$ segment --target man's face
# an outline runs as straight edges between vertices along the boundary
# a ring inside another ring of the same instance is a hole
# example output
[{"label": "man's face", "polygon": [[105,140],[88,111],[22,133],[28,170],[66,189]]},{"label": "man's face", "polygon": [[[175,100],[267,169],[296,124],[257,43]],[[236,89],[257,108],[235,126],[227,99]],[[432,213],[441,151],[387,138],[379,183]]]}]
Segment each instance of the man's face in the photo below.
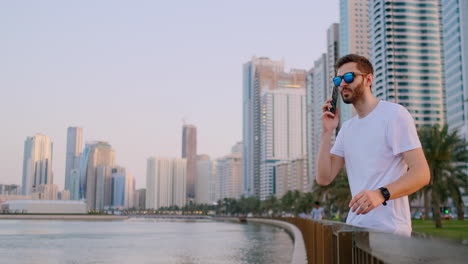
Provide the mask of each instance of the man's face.
[{"label": "man's face", "polygon": [[348,83],[343,79],[340,84],[339,88],[343,101],[347,104],[352,104],[358,101],[363,98],[365,88],[364,84],[364,80],[365,76],[359,74],[363,73],[357,68],[357,63],[352,62],[342,65],[337,71],[337,76],[342,76],[350,71],[355,73],[353,82]]}]

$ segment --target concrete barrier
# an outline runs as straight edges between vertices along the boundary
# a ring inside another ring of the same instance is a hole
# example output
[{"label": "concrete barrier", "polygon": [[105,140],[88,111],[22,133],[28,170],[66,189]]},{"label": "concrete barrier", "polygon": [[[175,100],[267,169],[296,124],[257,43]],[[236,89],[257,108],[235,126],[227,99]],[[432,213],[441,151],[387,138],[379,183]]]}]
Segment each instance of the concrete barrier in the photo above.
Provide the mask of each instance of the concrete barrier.
[{"label": "concrete barrier", "polygon": [[275,220],[256,218],[247,218],[247,222],[252,222],[257,223],[268,224],[280,227],[286,230],[293,238],[294,242],[294,246],[291,264],[304,264],[308,263],[307,258],[306,250],[303,237],[301,231],[294,225],[287,222]]}]

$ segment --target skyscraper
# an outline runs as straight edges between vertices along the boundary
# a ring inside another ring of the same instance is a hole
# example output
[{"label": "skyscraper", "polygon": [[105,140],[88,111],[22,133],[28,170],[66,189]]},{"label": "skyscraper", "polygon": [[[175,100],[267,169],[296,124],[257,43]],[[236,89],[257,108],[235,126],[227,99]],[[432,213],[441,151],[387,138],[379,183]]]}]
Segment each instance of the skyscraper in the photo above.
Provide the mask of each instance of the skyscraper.
[{"label": "skyscraper", "polygon": [[231,198],[239,199],[241,196],[243,191],[242,188],[242,153],[238,152],[239,148],[234,147],[229,155],[223,157],[217,160],[216,165],[216,177],[218,181],[217,186],[219,188],[218,191],[217,199]]},{"label": "skyscraper", "polygon": [[197,131],[195,125],[183,125],[182,146],[182,158],[186,159],[187,166],[186,175],[187,173],[186,191],[187,199],[192,201],[195,197],[195,190],[196,172],[197,150]]},{"label": "skyscraper", "polygon": [[89,150],[86,168],[86,201],[90,210],[102,210],[106,206],[110,206],[111,202],[112,178],[112,169],[114,166],[115,158],[115,154],[110,144],[106,142],[99,142],[89,145]]},{"label": "skyscraper", "polygon": [[210,186],[210,182],[213,176],[213,162],[208,155],[197,155],[197,177],[195,187],[195,195],[196,199],[195,200],[197,204],[206,204],[212,202],[210,199],[209,192]]},{"label": "skyscraper", "polygon": [[450,130],[458,130],[459,134],[463,138],[468,142],[468,1],[462,0],[442,0],[442,12],[443,32],[445,89],[446,120]]},{"label": "skyscraper", "polygon": [[82,132],[82,128],[76,127],[68,127],[67,132],[66,162],[65,167],[65,190],[70,190],[71,199],[76,200],[80,198],[75,194],[79,192],[75,189],[80,187],[76,184],[72,184],[73,180],[72,177],[73,177],[72,173],[76,173],[76,170],[78,170],[80,165],[80,156],[82,151],[83,145]]},{"label": "skyscraper", "polygon": [[406,107],[413,117],[417,126],[423,125],[440,124],[444,123],[444,97],[443,92],[441,26],[440,21],[440,0],[413,1],[381,0],[370,0],[370,19],[371,59],[374,69],[374,82],[372,86],[373,93],[377,98],[401,104]]},{"label": "skyscraper", "polygon": [[87,181],[87,175],[88,161],[90,150],[91,152],[92,145],[96,144],[98,142],[87,142],[80,156],[80,161],[78,173],[79,173],[79,184],[78,182],[79,188],[79,199],[86,199]]},{"label": "skyscraper", "polygon": [[53,184],[52,158],[53,150],[53,145],[49,137],[42,134],[36,134],[35,136],[29,137],[25,140],[23,165],[22,188],[22,195],[31,195],[35,188],[39,187],[39,185],[48,184]]},{"label": "skyscraper", "polygon": [[243,150],[242,154],[243,160],[243,182],[244,194],[249,195],[260,196],[260,181],[261,147],[261,104],[260,99],[264,89],[273,90],[293,85],[298,85],[305,88],[306,72],[301,70],[292,70],[288,73],[284,71],[284,62],[271,60],[265,57],[253,57],[252,60],[243,65]]},{"label": "skyscraper", "polygon": [[112,168],[112,199],[111,203],[112,207],[117,208],[132,208],[134,205],[135,180],[133,176],[127,172],[126,172],[125,168],[120,167]]},{"label": "skyscraper", "polygon": [[176,205],[180,207],[185,206],[187,199],[186,200],[187,194],[186,195],[187,186],[186,188],[187,180],[187,160],[179,158],[172,160],[172,176],[171,174],[173,184],[172,187],[172,200],[170,201],[170,205]]},{"label": "skyscraper", "polygon": [[339,45],[339,53],[341,57],[348,54],[356,54],[361,55],[367,58],[370,58],[370,54],[369,23],[369,0],[340,0],[340,12],[339,35],[340,42]]},{"label": "skyscraper", "polygon": [[315,164],[320,142],[320,137],[322,130],[321,122],[322,108],[324,101],[331,96],[330,89],[330,80],[328,80],[327,54],[323,53],[314,63],[314,67],[309,71],[306,90],[307,106],[307,112],[308,116],[307,121],[307,129],[308,127],[307,136],[307,166],[309,181],[312,186],[315,181]]},{"label": "skyscraper", "polygon": [[275,184],[275,165],[281,162],[299,158],[306,155],[306,117],[305,94],[305,87],[293,85],[291,88],[282,88],[274,90],[264,90],[262,93],[261,103],[262,107],[261,146],[260,186],[260,198],[263,200],[276,193]]},{"label": "skyscraper", "polygon": [[146,202],[146,208],[151,209],[157,209],[161,207],[166,207],[176,205],[181,207],[185,205],[186,201],[186,167],[187,169],[186,159],[175,159],[160,157],[151,157],[147,159]]}]

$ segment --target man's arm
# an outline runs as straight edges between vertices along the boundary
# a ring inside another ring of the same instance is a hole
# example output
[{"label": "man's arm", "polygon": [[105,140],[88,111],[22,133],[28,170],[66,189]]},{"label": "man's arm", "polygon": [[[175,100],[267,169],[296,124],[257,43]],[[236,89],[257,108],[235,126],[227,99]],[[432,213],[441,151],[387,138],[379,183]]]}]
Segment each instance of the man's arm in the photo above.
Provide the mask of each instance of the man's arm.
[{"label": "man's arm", "polygon": [[328,99],[322,107],[323,114],[321,118],[322,124],[322,134],[320,139],[320,143],[318,156],[316,162],[316,180],[319,185],[325,186],[330,184],[336,177],[339,171],[343,168],[344,162],[344,158],[330,153],[331,147],[331,138],[333,134],[334,129],[338,128],[339,120],[339,111],[336,111],[336,115],[327,110],[331,108],[331,99]]},{"label": "man's arm", "polygon": [[337,175],[344,165],[344,158],[330,153],[331,145],[331,141],[332,131],[327,133],[323,133],[321,137],[318,157],[316,167],[317,167],[316,174],[316,180],[319,185],[325,186],[330,184],[335,179]]},{"label": "man's arm", "polygon": [[[409,195],[419,190],[430,182],[430,170],[423,152],[421,148],[410,150],[402,153],[402,157],[408,166],[407,172],[397,180],[386,186],[390,193],[390,200]],[[357,194],[351,201],[349,205],[356,214],[366,214],[382,204],[385,200],[380,190],[364,190]]]}]

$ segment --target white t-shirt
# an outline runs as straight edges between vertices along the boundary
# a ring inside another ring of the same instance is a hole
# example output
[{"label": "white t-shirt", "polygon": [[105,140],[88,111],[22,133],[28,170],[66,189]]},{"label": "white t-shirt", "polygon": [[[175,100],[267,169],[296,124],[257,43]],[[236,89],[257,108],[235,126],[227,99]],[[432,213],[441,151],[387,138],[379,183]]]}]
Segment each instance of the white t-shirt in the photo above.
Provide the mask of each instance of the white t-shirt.
[{"label": "white t-shirt", "polygon": [[[421,147],[413,119],[407,110],[401,105],[384,101],[380,101],[373,111],[362,119],[357,115],[345,122],[339,132],[331,153],[343,157],[345,161],[345,165],[351,190],[353,197],[363,190],[374,190],[387,185],[399,179],[407,170],[407,166],[402,157],[401,153]],[[408,197],[403,197],[387,201],[387,206],[381,205],[365,215],[357,215],[350,210],[346,222],[349,224],[407,236],[411,236],[411,221]]]}]

